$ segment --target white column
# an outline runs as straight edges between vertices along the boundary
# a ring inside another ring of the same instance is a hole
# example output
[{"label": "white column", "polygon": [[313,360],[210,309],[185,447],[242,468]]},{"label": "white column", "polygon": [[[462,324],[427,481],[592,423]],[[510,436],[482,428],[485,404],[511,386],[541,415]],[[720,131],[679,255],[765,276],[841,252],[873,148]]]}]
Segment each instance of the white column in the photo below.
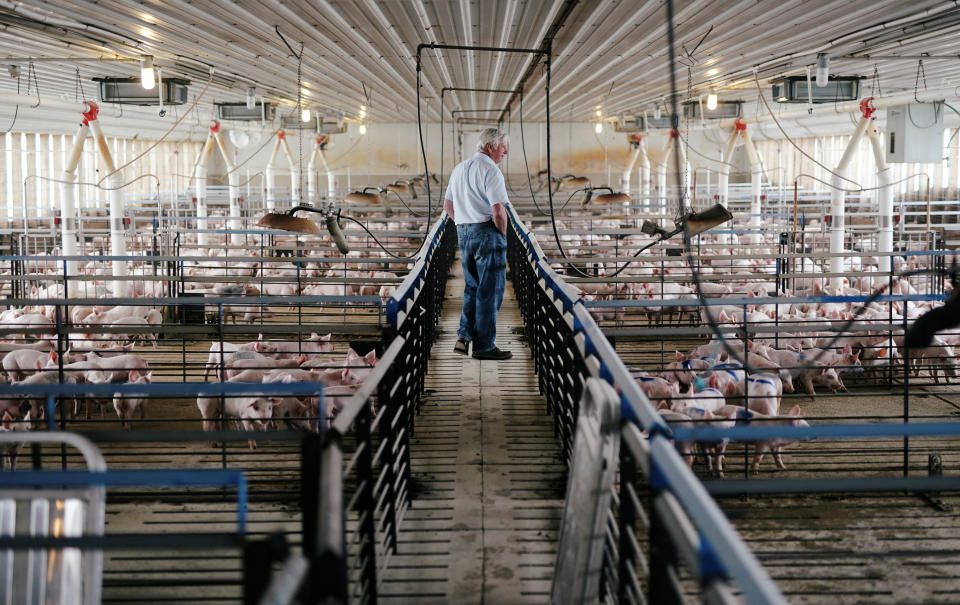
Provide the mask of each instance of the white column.
[{"label": "white column", "polygon": [[193,174],[195,187],[197,226],[198,231],[197,242],[199,246],[204,247],[208,245],[209,239],[208,234],[204,232],[208,227],[208,212],[206,202],[207,172],[207,165],[214,143],[212,135],[209,135],[201,148],[194,166]]},{"label": "white column", "polygon": [[639,146],[641,157],[639,192],[641,198],[646,204],[646,199],[650,194],[651,170],[650,160],[646,150],[645,139],[641,138]]},{"label": "white column", "polygon": [[[762,207],[761,203],[762,189],[763,168],[760,156],[755,147],[746,130],[743,130],[742,135],[749,160],[751,171],[751,200],[749,226],[753,229],[759,229],[762,223],[761,219]],[[760,243],[761,238],[759,234],[755,233],[750,236],[751,243]]]},{"label": "white column", "polygon": [[[73,144],[61,178],[62,182],[60,187],[61,229],[61,246],[64,256],[78,256],[77,223],[77,199],[76,172],[83,149],[84,141],[88,135],[90,130],[87,125],[81,124],[73,140]],[[73,276],[78,274],[78,261],[67,261],[67,276]]]},{"label": "white column", "polygon": [[[850,162],[858,148],[870,122],[870,118],[862,117],[859,122],[831,177],[831,182],[834,187],[831,192],[831,198],[830,253],[840,253],[844,251],[845,221],[845,192],[842,188],[850,188],[852,184],[840,177],[846,177]],[[840,257],[832,257],[829,263],[830,272],[838,274],[844,272],[844,259]],[[838,292],[842,287],[843,276],[836,275],[830,279],[830,285],[833,292]]]},{"label": "white column", "polygon": [[[657,206],[657,214],[662,215],[667,215],[667,165],[670,159],[672,144],[672,139],[668,134],[656,171],[658,199]],[[671,222],[668,218],[664,217],[658,219],[659,225],[663,228],[668,228]]]},{"label": "white column", "polygon": [[893,203],[892,172],[890,167],[886,162],[882,139],[873,122],[867,129],[866,134],[870,141],[876,163],[879,184],[878,197],[879,232],[878,243],[878,252],[893,252]]},{"label": "white column", "polygon": [[232,244],[239,245],[243,244],[242,221],[240,202],[239,174],[235,169],[219,130],[219,124],[216,124],[215,129],[211,128],[212,134],[225,163],[227,169],[228,183],[229,215],[227,224],[230,231],[230,240]]},{"label": "white column", "polygon": [[290,194],[291,204],[296,205],[300,200],[300,175],[297,164],[294,159],[287,140],[284,136],[282,140],[282,146],[290,168]]},{"label": "white column", "polygon": [[621,177],[620,186],[621,184],[621,190],[629,196],[631,193],[630,188],[631,174],[640,154],[640,150],[639,143],[637,143],[630,155],[627,165]]},{"label": "white column", "polygon": [[[126,230],[124,224],[124,206],[120,187],[123,183],[122,171],[117,172],[113,161],[111,152],[97,121],[91,121],[90,126],[102,164],[108,176],[104,181],[108,190],[111,256],[120,257],[127,256],[126,237]],[[111,264],[113,277],[124,277],[128,275],[128,265],[126,260],[113,260]],[[128,296],[128,282],[117,280],[112,283],[113,296],[122,297]]]},{"label": "white column", "polygon": [[276,141],[265,169],[265,186],[266,206],[267,210],[271,212],[275,210],[276,206],[276,194],[275,190],[276,182],[276,174],[275,163],[278,152],[281,146],[281,141],[285,135],[281,130],[277,135]]},{"label": "white column", "polygon": [[306,194],[307,202],[312,205],[318,196],[317,185],[317,163],[316,161],[319,154],[319,145],[315,145],[311,153],[307,168],[307,190]]}]

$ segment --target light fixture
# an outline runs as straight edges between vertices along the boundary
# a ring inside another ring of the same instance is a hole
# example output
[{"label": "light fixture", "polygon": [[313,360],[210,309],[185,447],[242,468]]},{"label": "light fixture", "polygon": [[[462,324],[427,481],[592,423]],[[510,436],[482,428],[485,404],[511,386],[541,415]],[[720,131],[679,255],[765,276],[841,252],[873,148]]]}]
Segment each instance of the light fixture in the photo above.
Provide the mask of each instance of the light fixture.
[{"label": "light fixture", "polygon": [[301,121],[305,123],[311,121],[311,112],[308,106],[301,109]]},{"label": "light fixture", "polygon": [[816,85],[819,87],[825,87],[828,85],[829,69],[829,59],[826,54],[821,53],[817,56],[816,79]]},{"label": "light fixture", "polygon": [[315,221],[293,216],[297,212],[302,210],[321,214],[324,218],[327,229],[339,251],[343,254],[347,254],[349,250],[338,222],[340,210],[336,210],[303,205],[298,205],[284,213],[269,213],[263,216],[258,222],[258,226],[298,233],[320,236],[321,232]]},{"label": "light fixture", "polygon": [[711,111],[716,110],[718,103],[718,96],[715,90],[711,89],[707,97],[706,108]]},{"label": "light fixture", "polygon": [[[595,205],[600,205],[618,203],[628,203],[632,200],[629,196],[621,192],[615,192],[610,186],[600,186],[596,187],[586,187],[586,195],[584,199],[581,203],[581,207],[585,207],[593,201]],[[593,193],[598,190],[604,190],[608,192],[594,196]]]},{"label": "light fixture", "polygon": [[646,234],[653,236],[659,236],[659,238],[644,248],[652,246],[656,242],[665,240],[685,231],[691,237],[697,235],[732,219],[732,214],[722,204],[717,204],[700,213],[689,212],[675,221],[675,229],[668,232],[656,223],[645,220],[640,230]]},{"label": "light fixture", "polygon": [[246,88],[246,108],[251,110],[255,108],[256,100],[256,88],[252,86]]},{"label": "light fixture", "polygon": [[655,104],[653,112],[653,119],[658,121],[661,117],[661,111],[660,104],[659,102]]},{"label": "light fixture", "polygon": [[598,118],[602,116],[602,111],[601,109],[597,109],[595,113]]},{"label": "light fixture", "polygon": [[365,124],[360,124],[359,127],[359,134],[361,135],[365,135],[367,131]]},{"label": "light fixture", "polygon": [[21,72],[19,65],[10,64],[8,68],[8,72],[10,77],[14,79],[18,78],[20,76]]},{"label": "light fixture", "polygon": [[595,125],[595,132],[600,135],[603,131],[603,123],[598,121]]},{"label": "light fixture", "polygon": [[360,110],[361,112],[365,112],[367,108],[365,105],[361,105],[360,108]]},{"label": "light fixture", "polygon": [[366,116],[366,110],[365,108],[361,108],[359,112],[359,116],[362,118]]},{"label": "light fixture", "polygon": [[155,77],[153,60],[153,56],[144,56],[141,62],[141,86],[147,90],[152,90],[155,86],[156,82]]}]

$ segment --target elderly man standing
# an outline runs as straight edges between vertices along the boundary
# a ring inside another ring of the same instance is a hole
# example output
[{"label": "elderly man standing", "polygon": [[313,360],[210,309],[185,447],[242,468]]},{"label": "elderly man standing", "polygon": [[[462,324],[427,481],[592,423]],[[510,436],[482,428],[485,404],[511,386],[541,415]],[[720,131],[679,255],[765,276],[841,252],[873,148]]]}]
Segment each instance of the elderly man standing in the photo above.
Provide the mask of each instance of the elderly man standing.
[{"label": "elderly man standing", "polygon": [[505,288],[507,218],[505,209],[508,199],[503,175],[497,165],[507,153],[507,136],[495,127],[482,132],[478,145],[478,152],[452,169],[445,197],[444,208],[456,224],[465,282],[462,312],[455,352],[466,355],[472,341],[474,359],[503,360],[512,358],[512,353],[495,347],[496,317],[502,302]]}]

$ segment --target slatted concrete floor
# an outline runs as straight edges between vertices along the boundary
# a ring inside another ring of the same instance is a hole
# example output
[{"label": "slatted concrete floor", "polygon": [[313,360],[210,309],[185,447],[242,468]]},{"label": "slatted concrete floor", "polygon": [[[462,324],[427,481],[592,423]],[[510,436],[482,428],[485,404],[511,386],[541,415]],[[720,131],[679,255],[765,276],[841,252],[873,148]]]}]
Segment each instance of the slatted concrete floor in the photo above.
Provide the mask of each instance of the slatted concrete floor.
[{"label": "slatted concrete floor", "polygon": [[401,526],[398,553],[392,556],[381,583],[380,596],[390,603],[416,603],[499,604],[548,602],[566,474],[543,398],[539,394],[528,349],[511,330],[523,323],[510,285],[498,318],[498,346],[514,353],[509,361],[480,361],[453,353],[462,300],[463,279],[457,262],[450,281],[441,321],[441,336],[433,347],[424,404],[417,420],[412,448],[413,500]]}]

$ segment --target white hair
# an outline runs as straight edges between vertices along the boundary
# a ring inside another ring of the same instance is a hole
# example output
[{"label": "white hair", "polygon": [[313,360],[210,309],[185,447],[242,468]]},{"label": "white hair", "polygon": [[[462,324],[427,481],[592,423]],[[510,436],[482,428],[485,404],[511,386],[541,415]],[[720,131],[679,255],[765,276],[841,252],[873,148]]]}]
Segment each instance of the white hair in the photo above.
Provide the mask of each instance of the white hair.
[{"label": "white hair", "polygon": [[507,134],[496,128],[488,128],[481,132],[477,145],[477,151],[483,151],[487,144],[488,144],[495,148],[497,147],[498,143],[502,140],[504,144],[507,144],[509,140]]}]

